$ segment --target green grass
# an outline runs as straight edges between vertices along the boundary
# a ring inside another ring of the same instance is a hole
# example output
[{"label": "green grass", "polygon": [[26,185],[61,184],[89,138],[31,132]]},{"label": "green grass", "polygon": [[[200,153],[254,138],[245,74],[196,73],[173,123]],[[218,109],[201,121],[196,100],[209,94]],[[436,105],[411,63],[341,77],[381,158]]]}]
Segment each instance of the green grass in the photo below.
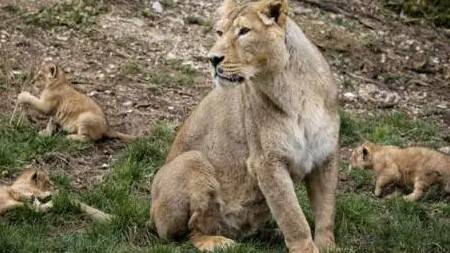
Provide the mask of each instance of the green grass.
[{"label": "green grass", "polygon": [[385,5],[389,8],[399,13],[403,13],[416,18],[420,18],[441,26],[450,27],[450,1],[446,0],[385,0]]},{"label": "green grass", "polygon": [[0,170],[3,171],[14,172],[21,166],[27,165],[32,160],[40,157],[51,152],[61,152],[73,155],[89,148],[90,144],[85,144],[68,141],[64,136],[60,134],[49,137],[43,137],[38,134],[39,129],[25,122],[19,123],[15,121],[10,123],[10,119],[6,117],[0,117]]},{"label": "green grass", "polygon": [[98,15],[107,11],[106,5],[105,5],[103,0],[72,0],[68,1],[62,1],[50,6],[43,7],[36,13],[29,13],[24,16],[27,23],[45,28],[50,28],[60,26],[64,26],[75,29],[80,29],[88,27],[90,25],[94,24]]},{"label": "green grass", "polygon": [[[163,163],[174,137],[174,126],[167,123],[160,123],[155,126],[152,136],[138,141],[130,145],[119,155],[111,170],[100,185],[92,186],[85,192],[74,192],[70,186],[71,179],[63,175],[51,175],[61,191],[56,198],[56,208],[47,214],[38,214],[25,208],[11,212],[0,221],[0,253],[59,252],[81,253],[86,252],[141,252],[162,253],[169,252],[182,253],[197,252],[189,242],[171,243],[159,240],[153,228],[148,224],[150,203],[150,184],[157,170]],[[373,196],[373,177],[370,172],[358,170],[348,171],[343,161],[341,173],[348,175],[348,181],[342,184],[337,203],[336,234],[339,251],[333,252],[364,253],[399,252],[420,253],[425,252],[442,253],[450,251],[450,239],[447,234],[450,229],[450,205],[440,199],[415,203],[407,203],[400,197],[389,200],[380,200]],[[425,128],[416,121],[399,114],[378,114],[364,119],[345,113],[343,113],[343,134],[347,141],[353,144],[367,137],[375,137],[382,141],[391,138],[402,143],[425,139],[434,133],[438,134],[438,128]],[[26,142],[39,143],[34,128],[25,126],[11,128],[7,123],[0,125],[0,131],[10,137],[1,139],[10,143],[23,143],[16,147],[12,146],[21,157],[19,148],[25,147],[26,152],[34,155],[23,155],[23,160],[60,147],[66,147],[62,138],[58,136],[52,145],[31,144],[25,146]],[[256,236],[240,240],[238,247],[216,252],[241,253],[255,252],[276,253],[287,252],[282,239],[266,240]],[[70,205],[68,198],[77,198],[89,204],[116,216],[110,224],[97,224],[82,215],[76,207]],[[308,220],[312,225],[312,214],[309,207],[305,187],[297,186],[297,193]],[[378,128],[389,129],[385,135],[378,135]],[[403,134],[401,138],[394,135],[411,131],[416,134]],[[275,227],[273,220],[268,227]],[[419,125],[422,129],[414,131]],[[69,149],[61,152],[73,152]]]},{"label": "green grass", "polygon": [[198,72],[193,68],[189,65],[185,65],[179,60],[168,60],[146,73],[144,79],[150,82],[154,86],[158,87],[166,85],[175,86],[193,86],[198,76]]},{"label": "green grass", "polygon": [[444,145],[447,133],[436,124],[431,121],[427,121],[419,119],[412,119],[403,113],[394,111],[389,113],[376,112],[366,117],[360,117],[344,112],[341,113],[341,144],[345,146],[359,144],[367,140],[377,143],[388,145],[395,145],[400,146],[410,144],[437,147]]}]

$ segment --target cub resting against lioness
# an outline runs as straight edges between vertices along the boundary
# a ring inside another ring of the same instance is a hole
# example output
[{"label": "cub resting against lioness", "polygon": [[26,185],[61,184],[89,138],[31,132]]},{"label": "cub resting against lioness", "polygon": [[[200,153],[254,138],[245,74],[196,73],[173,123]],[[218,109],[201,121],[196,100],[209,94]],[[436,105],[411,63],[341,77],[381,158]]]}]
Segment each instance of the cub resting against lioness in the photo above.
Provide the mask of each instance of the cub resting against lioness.
[{"label": "cub resting against lioness", "polygon": [[[50,180],[47,172],[39,169],[30,168],[23,171],[22,173],[11,186],[0,186],[0,216],[4,215],[8,212],[13,210],[30,204],[32,208],[39,212],[46,212],[53,208],[53,203],[51,198],[55,191],[53,184]],[[95,221],[102,222],[108,222],[114,217],[92,207],[78,201],[70,200],[72,205],[78,206],[80,210]]]},{"label": "cub resting against lioness", "polygon": [[[334,246],[335,193],[337,182],[338,139],[339,125],[337,98],[337,88],[330,68],[319,51],[305,36],[298,26],[288,16],[288,2],[284,0],[265,0],[239,5],[232,0],[226,0],[220,10],[220,19],[216,25],[218,38],[209,55],[217,87],[206,96],[179,131],[164,165],[157,173],[153,182],[151,216],[160,237],[164,239],[178,239],[188,235],[199,250],[208,250],[233,244],[232,239],[255,233],[269,220],[272,213],[284,237],[290,253],[305,253],[318,252],[318,248],[326,248]],[[295,193],[294,181],[305,180],[315,222],[315,236],[313,241],[311,231]]]},{"label": "cub resting against lioness", "polygon": [[377,179],[376,181],[375,196],[381,196],[384,187],[392,183],[414,185],[414,191],[405,197],[406,200],[413,201],[419,200],[427,189],[434,184],[438,184],[443,185],[446,192],[450,193],[450,156],[430,149],[419,147],[400,148],[392,146],[383,146],[368,142],[353,150],[350,162],[351,167],[357,167],[371,169],[375,171]]},{"label": "cub resting against lioness", "polygon": [[136,137],[118,132],[111,129],[105,116],[103,111],[95,101],[71,87],[66,79],[64,72],[56,64],[49,62],[43,62],[32,82],[34,83],[34,88],[40,92],[40,98],[35,97],[28,92],[19,93],[18,100],[20,104],[28,104],[43,114],[51,116],[49,121],[45,130],[41,131],[41,134],[50,135],[60,126],[69,133],[68,138],[72,140],[81,141],[96,141],[104,137],[120,139],[125,142],[132,142]]}]

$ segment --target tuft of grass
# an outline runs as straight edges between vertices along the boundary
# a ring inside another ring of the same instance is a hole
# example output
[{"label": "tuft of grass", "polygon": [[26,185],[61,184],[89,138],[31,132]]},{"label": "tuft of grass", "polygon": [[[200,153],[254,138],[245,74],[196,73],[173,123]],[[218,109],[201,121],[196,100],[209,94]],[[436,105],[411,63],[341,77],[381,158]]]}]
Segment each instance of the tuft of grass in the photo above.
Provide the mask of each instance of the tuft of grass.
[{"label": "tuft of grass", "polygon": [[[352,193],[348,193],[338,198],[337,209],[337,227],[336,232],[338,244],[342,246],[343,252],[408,252],[412,253],[427,252],[445,253],[450,249],[449,239],[446,233],[450,227],[448,220],[443,213],[443,207],[430,207],[421,203],[412,203],[406,202],[401,199],[395,199],[383,201],[379,201]],[[442,224],[443,219],[448,221]]]},{"label": "tuft of grass", "polygon": [[160,3],[161,3],[163,7],[168,8],[175,8],[177,4],[174,0],[161,0]]},{"label": "tuft of grass", "polygon": [[404,113],[394,111],[386,113],[377,112],[366,117],[358,117],[346,112],[341,112],[341,144],[345,146],[357,144],[367,140],[377,143],[389,145],[403,146],[412,143],[425,146],[437,147],[443,144],[445,139],[444,132],[437,125],[432,122],[419,119],[413,119],[409,117]]},{"label": "tuft of grass", "polygon": [[144,79],[150,82],[157,87],[164,86],[193,86],[198,75],[197,71],[189,65],[183,64],[183,62],[179,60],[167,60],[165,62],[145,75]]},{"label": "tuft of grass", "polygon": [[94,24],[98,15],[107,11],[107,5],[104,4],[103,0],[72,0],[68,1],[61,1],[49,7],[44,7],[36,13],[26,15],[26,23],[31,24],[45,28],[50,28],[60,26],[64,26],[75,29],[80,29],[85,28],[90,25]]},{"label": "tuft of grass", "polygon": [[129,75],[135,75],[141,73],[142,69],[140,65],[137,62],[133,61],[129,61],[120,66],[119,71],[119,75],[122,77],[126,77]]},{"label": "tuft of grass", "polygon": [[32,160],[41,157],[47,153],[57,151],[72,154],[76,154],[88,149],[92,145],[83,143],[69,141],[63,135],[59,134],[47,137],[41,136],[38,134],[39,130],[26,122],[19,124],[15,122],[10,123],[8,117],[0,117],[0,170],[6,170],[9,172],[15,172],[19,166],[24,166]]},{"label": "tuft of grass", "polygon": [[441,26],[450,27],[450,1],[446,0],[385,0],[385,6],[399,13],[403,14],[403,13],[413,17],[424,19],[433,23]]},{"label": "tuft of grass", "polygon": [[201,17],[197,16],[187,16],[185,20],[187,24],[193,24],[203,26],[211,26],[211,25],[208,21]]}]

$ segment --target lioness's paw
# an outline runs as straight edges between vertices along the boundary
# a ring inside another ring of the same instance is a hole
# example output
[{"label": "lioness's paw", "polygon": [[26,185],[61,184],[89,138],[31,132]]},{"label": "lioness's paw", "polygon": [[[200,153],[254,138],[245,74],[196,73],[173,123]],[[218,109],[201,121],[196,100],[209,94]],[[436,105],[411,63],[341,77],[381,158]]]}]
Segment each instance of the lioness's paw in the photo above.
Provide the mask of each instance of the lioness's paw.
[{"label": "lioness's paw", "polygon": [[215,250],[216,249],[223,249],[232,247],[237,244],[233,240],[220,236],[197,236],[193,238],[192,239],[193,245],[199,250],[203,252],[211,252]]},{"label": "lioness's paw", "polygon": [[317,247],[314,242],[310,241],[308,241],[303,244],[294,248],[289,251],[291,253],[319,253],[319,249]]},{"label": "lioness's paw", "polygon": [[28,92],[24,91],[25,92],[21,92],[18,96],[18,102],[20,103],[24,103],[28,101],[29,97],[33,96]]},{"label": "lioness's paw", "polygon": [[329,235],[318,235],[315,239],[315,243],[318,248],[322,251],[324,250],[333,249],[335,246],[335,240],[333,235],[331,234],[327,234]]}]

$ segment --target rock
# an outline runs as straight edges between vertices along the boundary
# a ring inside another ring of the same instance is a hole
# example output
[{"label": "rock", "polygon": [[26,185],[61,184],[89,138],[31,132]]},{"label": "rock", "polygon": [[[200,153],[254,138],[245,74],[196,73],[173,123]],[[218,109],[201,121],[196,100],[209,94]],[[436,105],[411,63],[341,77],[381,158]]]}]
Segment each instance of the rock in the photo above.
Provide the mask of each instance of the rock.
[{"label": "rock", "polygon": [[356,100],[357,96],[357,95],[351,92],[346,92],[348,93],[344,93],[343,96],[344,100],[347,101],[351,102]]},{"label": "rock", "polygon": [[152,7],[155,12],[161,14],[163,11],[163,7],[159,1],[155,1],[154,3],[153,1]]},{"label": "rock", "polygon": [[439,152],[445,153],[450,155],[450,146],[446,147],[444,147],[438,150],[441,151]]},{"label": "rock", "polygon": [[132,101],[128,101],[124,103],[123,102],[123,106],[128,106],[126,107],[131,106],[134,104]]},{"label": "rock", "polygon": [[380,107],[385,108],[387,108],[392,107],[396,105],[400,102],[401,98],[396,92],[387,90],[383,90],[377,87],[376,85],[372,84],[363,84],[358,91],[358,93],[359,97],[364,101],[369,103],[373,103]]}]

